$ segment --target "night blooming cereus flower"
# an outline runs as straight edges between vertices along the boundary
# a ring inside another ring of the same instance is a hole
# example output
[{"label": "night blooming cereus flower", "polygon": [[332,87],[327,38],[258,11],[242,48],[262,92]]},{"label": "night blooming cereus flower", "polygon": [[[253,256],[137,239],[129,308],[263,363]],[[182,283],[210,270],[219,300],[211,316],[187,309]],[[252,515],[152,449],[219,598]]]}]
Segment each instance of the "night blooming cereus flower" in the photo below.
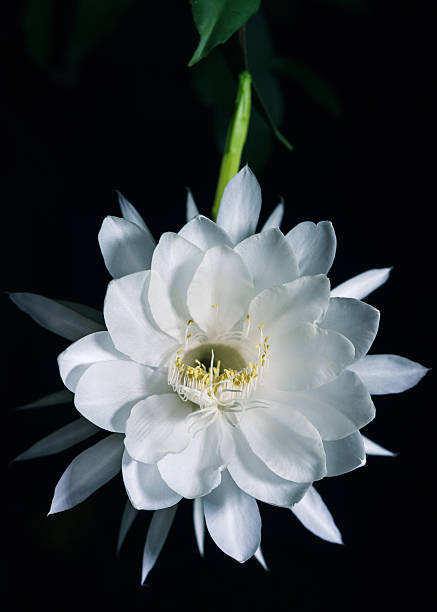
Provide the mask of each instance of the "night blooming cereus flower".
[{"label": "night blooming cereus flower", "polygon": [[335,255],[336,239],[331,222],[301,223],[285,235],[279,230],[283,205],[277,207],[259,234],[255,233],[261,205],[261,192],[256,178],[246,166],[227,184],[216,223],[199,214],[190,195],[187,205],[189,221],[178,233],[166,232],[156,246],[140,214],[120,195],[123,218],[106,217],[98,237],[106,266],[114,278],[109,284],[104,305],[105,327],[87,317],[85,311],[29,294],[12,294],[14,301],[43,325],[71,339],[79,338],[59,356],[60,377],[73,394],[76,408],[83,417],[19,455],[21,459],[52,453],[93,435],[100,428],[112,433],[77,457],[67,469],[56,487],[51,512],[63,511],[82,501],[121,470],[129,501],[122,523],[123,538],[137,510],[154,510],[144,550],[143,581],[154,564],[167,535],[180,499],[194,499],[193,514],[197,540],[202,553],[205,522],[212,539],[224,552],[242,563],[254,555],[264,564],[260,546],[261,520],[256,500],[291,509],[305,526],[327,541],[342,542],[332,517],[313,485],[314,481],[348,472],[365,464],[366,454],[393,454],[360,435],[360,431],[376,414],[371,394],[400,392],[416,384],[427,370],[418,364],[396,355],[367,355],[378,329],[379,311],[361,300],[388,279],[389,269],[368,270],[331,291],[328,274]]}]

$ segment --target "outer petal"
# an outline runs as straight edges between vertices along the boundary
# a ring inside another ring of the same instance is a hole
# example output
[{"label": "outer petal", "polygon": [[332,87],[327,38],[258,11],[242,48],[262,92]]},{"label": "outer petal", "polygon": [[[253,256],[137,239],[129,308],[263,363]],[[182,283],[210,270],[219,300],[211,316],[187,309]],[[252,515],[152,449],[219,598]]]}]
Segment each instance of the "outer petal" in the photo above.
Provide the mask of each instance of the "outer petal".
[{"label": "outer petal", "polygon": [[201,250],[183,237],[173,233],[169,232],[162,235],[153,255],[152,264],[152,272],[148,296],[153,317],[161,329],[181,341],[189,318],[186,300],[187,289],[200,262],[203,255]]},{"label": "outer petal", "polygon": [[74,392],[80,378],[84,373],[93,363],[107,361],[128,359],[125,355],[117,350],[114,346],[109,333],[105,331],[91,334],[79,340],[70,346],[58,356],[58,363],[61,379],[70,391]]},{"label": "outer petal", "polygon": [[286,237],[294,251],[297,259],[301,275],[327,274],[332,265],[335,256],[336,248],[336,236],[331,222],[327,221],[320,222],[316,225],[312,222],[301,222],[287,234]]},{"label": "outer petal", "polygon": [[153,366],[161,366],[178,346],[175,340],[160,330],[155,324],[148,309],[147,295],[150,279],[150,271],[136,273],[113,281],[109,284],[104,305],[105,320],[112,339],[116,348],[128,355],[137,362]]},{"label": "outer petal", "polygon": [[366,437],[362,435],[362,437],[364,444],[365,451],[367,455],[393,456],[396,456],[397,454],[383,447]]},{"label": "outer petal", "polygon": [[191,192],[188,188],[187,190],[186,211],[187,224],[190,221],[199,214],[199,213],[198,209]]},{"label": "outer petal", "polygon": [[203,503],[203,498],[197,498],[193,500],[193,523],[195,534],[196,540],[201,557],[204,557],[204,548],[205,526]]},{"label": "outer petal", "polygon": [[121,520],[118,538],[117,543],[117,553],[119,552],[132,525],[135,519],[138,515],[138,511],[132,505],[129,499],[127,499]]},{"label": "outer petal", "polygon": [[228,466],[228,471],[237,485],[246,493],[263,502],[284,507],[288,507],[297,502],[302,498],[311,483],[297,483],[286,480],[280,477],[270,470],[266,465],[250,448],[244,437],[236,430],[234,434],[236,438],[236,451],[231,461]]},{"label": "outer petal", "polygon": [[429,370],[418,363],[397,355],[368,355],[359,361],[351,365],[350,369],[357,373],[371,394],[377,394],[400,393],[416,385]]},{"label": "outer petal", "polygon": [[322,478],[326,472],[324,451],[321,439],[316,429],[298,412],[287,406],[270,402],[270,406],[250,409],[242,413],[239,422],[240,429],[252,450],[274,473],[283,478],[298,483],[307,483]]},{"label": "outer petal", "polygon": [[122,466],[123,480],[130,500],[134,508],[141,510],[155,510],[169,507],[177,503],[182,498],[166,485],[159,473],[157,466],[149,464],[137,462],[130,457],[126,450],[123,455]]},{"label": "outer petal", "polygon": [[161,395],[152,395],[146,399],[137,403],[133,408],[127,422],[125,445],[131,457],[138,461],[146,463],[155,463],[169,453],[179,453],[186,448],[190,440],[186,422],[186,418],[191,411],[190,407],[185,403],[174,393],[166,393]]},{"label": "outer petal", "polygon": [[62,389],[62,390],[51,393],[36,400],[30,402],[24,405],[17,407],[16,410],[25,410],[44,407],[48,407],[58,405],[69,403],[73,401],[74,396],[72,392],[66,389]]},{"label": "outer petal", "polygon": [[152,518],[148,531],[143,554],[142,569],[142,580],[141,584],[144,585],[146,579],[151,570],[154,566],[165,542],[174,519],[175,514],[177,509],[177,505],[171,507],[155,511]]},{"label": "outer petal", "polygon": [[114,477],[121,470],[121,461],[124,447],[122,437],[116,434],[112,434],[81,453],[75,458],[64,473],[56,486],[49,514],[55,513],[72,508],[84,500]]},{"label": "outer petal", "polygon": [[304,526],[317,536],[332,543],[342,544],[342,538],[340,533],[328,508],[315,488],[311,486],[302,500],[291,508],[291,510]]},{"label": "outer petal", "polygon": [[206,252],[202,261],[195,273],[192,281],[188,288],[187,297],[188,306],[191,316],[199,326],[211,336],[230,330],[235,323],[247,312],[248,304],[254,293],[254,289],[249,273],[240,256],[228,247],[215,247]]},{"label": "outer petal", "polygon": [[27,314],[42,327],[67,339],[74,341],[94,332],[104,330],[104,326],[80,314],[74,310],[56,301],[33,293],[20,292],[18,293],[8,293],[11,300],[23,311]]},{"label": "outer petal", "polygon": [[351,341],[355,348],[355,361],[364,356],[370,348],[374,340],[378,330],[380,316],[379,311],[367,304],[358,300],[349,298],[331,298],[327,313],[321,324],[322,327],[336,331],[340,333]]},{"label": "outer petal", "polygon": [[133,407],[138,401],[150,395],[169,392],[166,371],[153,369],[130,361],[110,361],[93,364],[83,375],[76,386],[75,405],[78,411],[89,420],[104,429],[116,432],[124,432],[126,428],[126,423]]},{"label": "outer petal", "polygon": [[222,476],[222,482],[214,491],[204,498],[204,509],[206,522],[209,533],[219,548],[224,552],[238,561],[242,563],[255,554],[260,545],[261,533],[261,519],[255,499],[242,491],[234,482],[226,470]]},{"label": "outer petal", "polygon": [[15,458],[15,461],[32,459],[39,457],[47,456],[61,452],[98,433],[100,429],[85,419],[79,418],[40,440]]},{"label": "outer petal", "polygon": [[138,211],[127,199],[119,190],[115,190],[118,196],[118,201],[123,218],[135,224],[139,227],[145,230],[148,235],[150,242],[155,243],[151,234],[143,218]]},{"label": "outer petal", "polygon": [[196,433],[185,450],[176,455],[168,455],[158,462],[159,472],[170,487],[186,498],[196,498],[207,494],[220,484],[221,472],[226,466],[231,458],[234,450],[231,436],[220,416],[213,423],[203,430]]},{"label": "outer petal", "polygon": [[190,221],[179,231],[179,235],[196,246],[204,252],[215,246],[227,246],[232,247],[231,241],[225,231],[212,221],[203,215],[197,215]]},{"label": "outer petal", "polygon": [[98,235],[98,239],[100,247],[107,269],[113,277],[117,278],[143,270],[149,269],[151,263],[154,247],[154,243],[147,232],[136,224],[128,220],[112,216],[107,216],[104,220]]},{"label": "outer petal", "polygon": [[339,285],[339,286],[332,290],[331,296],[336,297],[355,298],[360,300],[365,298],[372,292],[386,282],[392,269],[391,267],[387,268],[377,269],[372,269],[358,275]]},{"label": "outer petal", "polygon": [[261,207],[261,189],[254,175],[247,165],[242,169],[228,183],[224,191],[217,218],[217,224],[225,230],[232,240],[234,245],[255,233]]},{"label": "outer petal", "polygon": [[266,230],[261,233],[253,235],[241,242],[235,247],[235,251],[240,255],[251,274],[253,282],[258,293],[266,288],[285,283],[295,280],[299,276],[297,262],[292,249],[280,230],[277,228]]},{"label": "outer petal", "polygon": [[365,465],[366,461],[366,454],[362,437],[358,431],[348,436],[339,440],[329,441],[323,441],[323,444],[326,456],[327,476],[335,476],[343,474]]},{"label": "outer petal", "polygon": [[284,205],[282,197],[280,203],[277,205],[268,218],[261,230],[263,232],[270,229],[275,228],[279,228],[281,224],[284,212]]},{"label": "outer petal", "polygon": [[334,331],[323,329],[314,324],[307,323],[299,326],[280,337],[272,338],[270,352],[270,366],[264,371],[264,380],[266,385],[286,391],[307,391],[325,385],[341,374],[354,360],[354,347],[348,339]]}]

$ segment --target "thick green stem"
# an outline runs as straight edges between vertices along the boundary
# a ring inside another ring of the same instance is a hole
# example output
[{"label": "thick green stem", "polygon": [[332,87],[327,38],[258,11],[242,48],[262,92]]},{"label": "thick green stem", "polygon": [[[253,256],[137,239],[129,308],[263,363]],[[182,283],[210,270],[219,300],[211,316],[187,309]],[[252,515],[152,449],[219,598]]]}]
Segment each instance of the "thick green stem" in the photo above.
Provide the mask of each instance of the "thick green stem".
[{"label": "thick green stem", "polygon": [[224,152],[221,164],[219,176],[212,213],[213,220],[216,220],[222,196],[225,188],[229,180],[238,172],[243,148],[246,140],[250,117],[251,107],[251,84],[252,80],[249,72],[243,71],[239,76],[239,82],[234,114],[232,118],[228,129]]}]

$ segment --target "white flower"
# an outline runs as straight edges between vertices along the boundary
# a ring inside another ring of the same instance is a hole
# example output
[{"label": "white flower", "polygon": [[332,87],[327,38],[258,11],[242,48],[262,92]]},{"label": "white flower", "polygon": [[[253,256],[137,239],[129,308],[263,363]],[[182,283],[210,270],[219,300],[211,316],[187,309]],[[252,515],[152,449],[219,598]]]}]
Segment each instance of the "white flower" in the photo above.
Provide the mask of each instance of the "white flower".
[{"label": "white flower", "polygon": [[[326,476],[340,475],[363,465],[367,454],[393,454],[358,433],[376,414],[370,394],[401,392],[417,383],[427,369],[396,355],[367,355],[378,329],[379,311],[360,300],[387,280],[390,269],[369,270],[331,291],[328,274],[335,255],[336,239],[331,222],[301,223],[285,235],[279,230],[283,204],[277,207],[260,233],[255,233],[261,205],[260,187],[247,166],[227,184],[216,223],[198,214],[190,193],[187,205],[188,222],[178,234],[167,232],[156,245],[140,214],[120,195],[123,218],[106,217],[98,237],[107,268],[115,279],[109,284],[104,305],[104,326],[78,305],[61,304],[30,294],[12,294],[14,301],[44,326],[76,341],[59,356],[60,375],[82,417],[20,455],[20,459],[56,452],[90,436],[100,428],[112,433],[74,459],[56,487],[51,512],[58,512],[78,504],[122,469],[125,487],[133,508],[156,511],[150,526],[143,559],[144,580],[163,546],[178,503],[183,497],[195,500],[193,516],[199,547],[203,552],[204,518],[211,537],[224,552],[241,562],[255,555],[264,565],[260,545],[261,521],[256,500],[291,509],[304,525],[322,538],[341,543],[341,535],[312,483]],[[135,514],[128,504],[122,523],[122,539]]]}]

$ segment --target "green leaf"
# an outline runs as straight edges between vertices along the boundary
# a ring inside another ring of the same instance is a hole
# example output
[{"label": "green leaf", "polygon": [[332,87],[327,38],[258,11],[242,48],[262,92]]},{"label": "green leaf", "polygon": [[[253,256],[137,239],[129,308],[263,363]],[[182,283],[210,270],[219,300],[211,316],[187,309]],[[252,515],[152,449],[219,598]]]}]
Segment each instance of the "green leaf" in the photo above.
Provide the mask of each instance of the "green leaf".
[{"label": "green leaf", "polygon": [[53,0],[27,0],[23,15],[23,27],[26,35],[28,48],[31,55],[36,64],[41,68],[47,68],[50,56],[50,34],[53,16]]},{"label": "green leaf", "polygon": [[247,22],[250,17],[258,11],[261,0],[189,0],[192,7],[193,18],[197,29],[200,35],[200,41],[188,65],[190,67],[197,63],[203,58],[207,56],[214,47],[225,42],[238,30]]},{"label": "green leaf", "polygon": [[291,78],[304,88],[310,97],[321,106],[333,113],[335,116],[341,113],[340,103],[333,88],[328,81],[322,78],[310,68],[304,64],[283,58],[277,58],[274,63],[275,68],[279,74]]}]

